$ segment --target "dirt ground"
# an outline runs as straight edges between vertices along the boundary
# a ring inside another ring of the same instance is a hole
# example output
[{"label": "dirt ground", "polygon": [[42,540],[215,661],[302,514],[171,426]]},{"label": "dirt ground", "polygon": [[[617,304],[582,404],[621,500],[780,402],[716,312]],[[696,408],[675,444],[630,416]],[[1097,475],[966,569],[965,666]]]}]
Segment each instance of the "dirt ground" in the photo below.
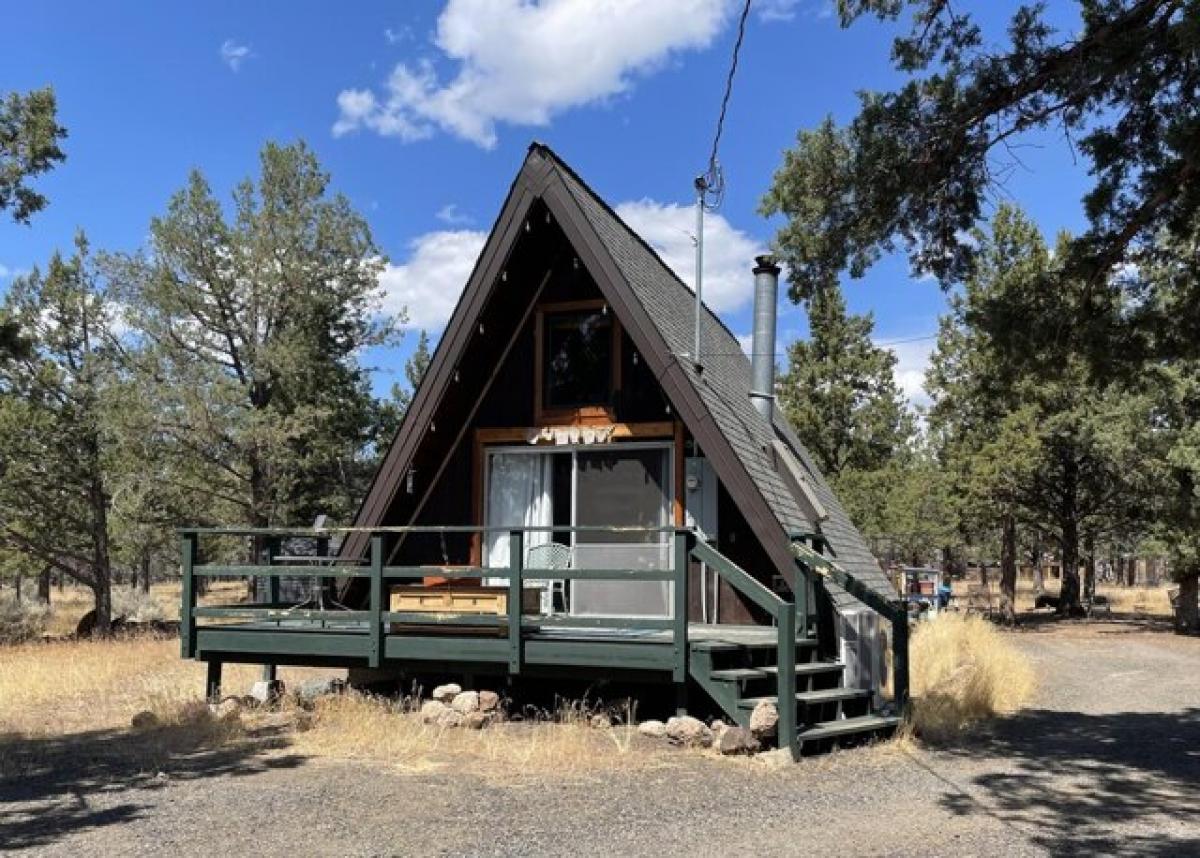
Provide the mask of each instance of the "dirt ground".
[{"label": "dirt ground", "polygon": [[138,747],[148,737],[120,730],[23,740],[5,750],[42,761],[22,776],[0,781],[0,849],[44,855],[210,855],[215,851],[269,855],[798,855],[1054,855],[1179,856],[1200,854],[1200,640],[1182,639],[1132,623],[1045,624],[1010,633],[1039,669],[1040,689],[1031,707],[964,741],[932,750],[894,743],[779,767],[673,753],[650,765],[570,775],[492,778],[450,770],[411,772],[381,762],[339,761],[306,756],[291,736],[264,734],[254,743],[178,749],[161,772],[137,770]]}]

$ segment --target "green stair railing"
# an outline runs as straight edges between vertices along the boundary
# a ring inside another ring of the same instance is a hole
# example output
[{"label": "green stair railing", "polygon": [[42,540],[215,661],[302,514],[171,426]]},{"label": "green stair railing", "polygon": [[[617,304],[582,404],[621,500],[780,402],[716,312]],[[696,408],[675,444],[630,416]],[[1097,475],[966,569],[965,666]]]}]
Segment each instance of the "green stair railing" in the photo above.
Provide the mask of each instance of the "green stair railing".
[{"label": "green stair railing", "polygon": [[796,670],[795,662],[796,644],[796,615],[795,604],[782,598],[705,542],[697,540],[691,551],[691,556],[714,571],[740,593],[767,613],[775,623],[777,630],[777,709],[778,713],[777,740],[779,747],[788,747],[794,759],[800,755],[797,733]]},{"label": "green stair railing", "polygon": [[903,714],[909,702],[910,690],[909,682],[908,619],[906,607],[903,602],[888,600],[855,578],[829,557],[798,541],[802,537],[798,536],[792,540],[792,550],[798,561],[822,579],[831,580],[892,624],[892,679],[893,699],[899,714]]}]

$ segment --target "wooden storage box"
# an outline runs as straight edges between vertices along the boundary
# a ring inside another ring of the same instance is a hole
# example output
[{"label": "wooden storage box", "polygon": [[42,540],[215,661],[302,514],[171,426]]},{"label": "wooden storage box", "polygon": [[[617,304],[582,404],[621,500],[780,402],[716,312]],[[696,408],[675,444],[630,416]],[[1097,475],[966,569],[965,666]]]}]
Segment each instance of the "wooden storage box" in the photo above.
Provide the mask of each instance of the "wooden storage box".
[{"label": "wooden storage box", "polygon": [[[400,613],[446,613],[507,615],[508,588],[503,586],[461,585],[442,586],[395,586],[390,593],[390,611]],[[540,589],[524,588],[522,592],[523,609],[524,613],[536,613],[540,606]]]}]

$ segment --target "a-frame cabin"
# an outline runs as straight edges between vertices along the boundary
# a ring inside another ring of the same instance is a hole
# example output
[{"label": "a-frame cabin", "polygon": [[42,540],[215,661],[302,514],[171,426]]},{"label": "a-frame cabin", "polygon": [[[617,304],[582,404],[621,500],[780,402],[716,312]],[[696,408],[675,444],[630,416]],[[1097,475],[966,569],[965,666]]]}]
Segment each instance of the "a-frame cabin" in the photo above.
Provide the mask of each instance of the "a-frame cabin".
[{"label": "a-frame cabin", "polygon": [[[771,366],[756,365],[754,402],[751,364],[734,335],[705,307],[700,313],[699,355],[695,354],[696,297],[645,243],[550,149],[532,145],[413,399],[333,564],[308,568],[307,577],[344,578],[325,602],[292,621],[204,627],[185,621],[184,652],[218,666],[224,661],[336,664],[424,676],[436,671],[502,680],[505,675],[618,675],[675,685],[681,709],[699,698],[744,725],[760,699],[778,701],[782,744],[819,748],[889,730],[897,718],[877,714],[881,673],[875,614],[893,622],[897,697],[906,695],[906,626],[893,589],[811,458],[772,402],[776,266],[762,257],[752,272],[763,310],[755,348]],[[200,531],[185,533],[185,574],[202,574],[196,552]],[[272,581],[299,568],[270,557]],[[321,634],[306,636],[298,620],[321,624]],[[185,587],[185,615],[215,616],[189,605]]]}]

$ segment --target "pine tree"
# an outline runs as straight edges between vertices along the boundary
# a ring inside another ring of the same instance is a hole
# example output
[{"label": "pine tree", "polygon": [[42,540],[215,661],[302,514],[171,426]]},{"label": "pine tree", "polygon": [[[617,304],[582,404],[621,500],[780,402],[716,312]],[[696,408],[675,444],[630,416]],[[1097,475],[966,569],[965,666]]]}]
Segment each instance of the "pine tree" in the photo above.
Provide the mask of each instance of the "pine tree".
[{"label": "pine tree", "polygon": [[1047,22],[1046,4],[1015,5],[1006,33],[985,33],[972,12],[942,0],[838,0],[844,28],[865,16],[904,23],[908,30],[893,42],[892,61],[906,81],[894,92],[861,92],[858,114],[843,128],[831,120],[800,134],[796,148],[788,153],[763,204],[766,212],[788,215],[778,240],[797,299],[831,283],[845,270],[858,277],[883,254],[904,247],[915,270],[933,273],[946,284],[966,278],[977,252],[966,236],[985,214],[1007,171],[1019,165],[1013,146],[1026,132],[1045,129],[1062,133],[1062,144],[1086,159],[1095,184],[1083,200],[1091,227],[1067,248],[1074,270],[1098,287],[1116,264],[1156,250],[1164,234],[1184,237],[1200,204],[1196,180],[1200,172],[1200,132],[1194,108],[1200,97],[1198,0],[1078,0],[1081,22],[1078,31],[1058,32]]},{"label": "pine tree", "polygon": [[[1102,373],[1086,356],[1085,332],[1070,323],[1085,313],[1097,319],[1119,313],[1119,305],[1096,306],[1094,302],[1114,293],[1093,291],[1061,263],[1070,237],[1062,237],[1053,256],[1037,228],[1017,209],[1004,205],[996,212],[990,232],[975,231],[979,262],[960,293],[952,297],[950,314],[943,321],[927,384],[935,402],[930,414],[931,429],[940,444],[942,461],[958,484],[963,521],[977,530],[1000,532],[1005,613],[1012,617],[1018,542],[1017,525],[1022,522],[1054,535],[1060,547],[1063,572],[1060,608],[1065,612],[1079,607],[1081,546],[1093,542],[1113,518],[1123,514],[1123,499],[1138,471],[1139,439],[1148,423],[1145,399],[1128,395],[1124,387]],[[1031,318],[1057,318],[1061,327],[1056,337],[1044,337],[1042,327],[1023,324]]]},{"label": "pine tree", "polygon": [[112,430],[112,393],[119,383],[112,352],[115,309],[92,264],[86,239],[80,234],[73,257],[53,256],[44,274],[39,268],[14,282],[5,299],[6,310],[20,326],[24,345],[21,354],[0,364],[0,545],[31,560],[39,570],[49,566],[89,587],[93,592],[97,631],[103,635],[110,629],[113,570],[110,478],[118,453]]},{"label": "pine tree", "polygon": [[58,144],[66,135],[66,130],[57,123],[57,105],[53,90],[49,87],[24,94],[10,93],[0,100],[0,211],[9,210],[15,222],[28,224],[31,216],[47,206],[47,199],[27,185],[29,179],[46,172],[66,159]]},{"label": "pine tree", "polygon": [[827,477],[835,483],[845,471],[874,471],[886,465],[911,439],[915,426],[894,378],[895,354],[872,343],[873,321],[870,315],[848,315],[841,292],[836,286],[819,290],[808,303],[810,339],[795,341],[788,349],[788,370],[780,377],[779,398],[785,413]]},{"label": "pine tree", "polygon": [[378,276],[385,262],[366,223],[343,196],[329,193],[329,180],[311,151],[303,143],[290,146],[268,144],[262,151],[260,177],[238,185],[228,217],[199,171],[171,201],[165,216],[152,220],[147,253],[110,257],[106,267],[121,289],[131,323],[146,347],[133,358],[153,406],[145,433],[163,439],[163,450],[174,460],[169,469],[193,498],[189,520],[218,513],[257,526],[308,523],[318,512],[338,517],[350,514],[369,476],[369,455],[380,427],[367,372],[357,359],[364,349],[391,341],[395,320],[380,316]]}]

